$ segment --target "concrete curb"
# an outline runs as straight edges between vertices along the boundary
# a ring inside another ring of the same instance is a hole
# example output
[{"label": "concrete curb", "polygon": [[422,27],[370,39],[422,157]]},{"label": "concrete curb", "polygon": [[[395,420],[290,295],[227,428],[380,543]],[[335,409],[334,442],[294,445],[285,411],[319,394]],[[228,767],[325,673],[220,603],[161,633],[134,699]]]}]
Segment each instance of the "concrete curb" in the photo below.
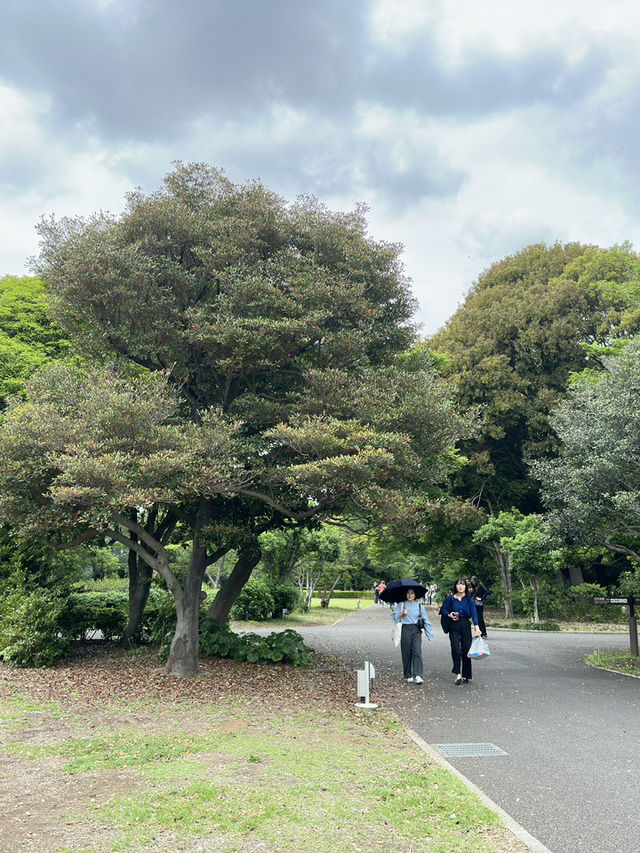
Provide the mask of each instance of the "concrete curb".
[{"label": "concrete curb", "polygon": [[553,853],[549,849],[529,833],[498,805],[494,802],[479,788],[454,767],[438,752],[428,744],[413,730],[407,729],[408,734],[417,745],[431,758],[463,782],[485,805],[498,814],[507,828],[534,853]]}]

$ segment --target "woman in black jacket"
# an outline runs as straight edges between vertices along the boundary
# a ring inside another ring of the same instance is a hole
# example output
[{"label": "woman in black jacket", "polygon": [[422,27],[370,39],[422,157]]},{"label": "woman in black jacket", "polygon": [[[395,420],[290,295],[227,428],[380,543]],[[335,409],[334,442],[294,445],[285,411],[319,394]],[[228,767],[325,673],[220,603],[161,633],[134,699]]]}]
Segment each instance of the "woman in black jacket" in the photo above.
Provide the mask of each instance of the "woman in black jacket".
[{"label": "woman in black jacket", "polygon": [[480,628],[482,633],[482,637],[487,638],[486,626],[484,620],[484,601],[490,593],[490,590],[481,582],[477,576],[472,576],[471,581],[472,593],[476,606],[478,618],[478,625]]}]

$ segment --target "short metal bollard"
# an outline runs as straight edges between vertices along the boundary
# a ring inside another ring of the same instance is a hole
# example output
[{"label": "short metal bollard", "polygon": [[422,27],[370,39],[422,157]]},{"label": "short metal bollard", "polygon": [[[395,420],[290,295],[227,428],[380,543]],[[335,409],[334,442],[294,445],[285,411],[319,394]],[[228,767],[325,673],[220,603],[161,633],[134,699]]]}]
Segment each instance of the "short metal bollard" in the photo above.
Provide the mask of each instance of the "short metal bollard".
[{"label": "short metal bollard", "polygon": [[364,670],[357,670],[357,694],[361,701],[355,703],[355,707],[367,709],[376,709],[378,705],[369,701],[370,680],[375,678],[375,670],[373,664],[368,661],[364,661]]}]

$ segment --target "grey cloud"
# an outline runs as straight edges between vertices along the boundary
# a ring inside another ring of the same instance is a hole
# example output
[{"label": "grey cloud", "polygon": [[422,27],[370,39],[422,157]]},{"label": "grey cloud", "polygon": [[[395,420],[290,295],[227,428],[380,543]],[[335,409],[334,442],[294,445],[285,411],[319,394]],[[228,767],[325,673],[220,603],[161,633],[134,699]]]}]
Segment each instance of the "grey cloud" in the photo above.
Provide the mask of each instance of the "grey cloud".
[{"label": "grey cloud", "polygon": [[126,7],[116,3],[101,10],[84,0],[57,0],[44,4],[35,0],[5,0],[0,7],[0,73],[11,82],[52,93],[56,113],[63,122],[87,122],[100,134],[111,139],[168,140],[180,137],[186,123],[205,113],[222,121],[259,115],[276,103],[314,110],[348,121],[356,103],[379,102],[400,108],[415,107],[437,115],[470,115],[540,101],[561,104],[582,96],[602,75],[610,57],[602,50],[590,51],[582,62],[574,66],[559,52],[536,44],[524,55],[510,60],[478,51],[456,68],[443,67],[430,32],[420,32],[405,53],[385,52],[371,42],[368,27],[368,0],[326,0],[310,3],[299,0],[202,0],[130,0]]},{"label": "grey cloud", "polygon": [[336,122],[317,139],[308,134],[282,142],[266,134],[258,148],[251,139],[236,138],[223,133],[211,140],[208,161],[224,165],[233,179],[242,179],[247,176],[258,177],[268,185],[290,198],[307,191],[321,197],[352,193],[354,198],[361,198],[372,187],[393,213],[414,205],[426,197],[446,197],[456,193],[465,179],[465,175],[446,164],[435,149],[417,148],[416,144],[408,144],[400,162],[390,147],[379,141],[363,139],[354,129]]},{"label": "grey cloud", "polygon": [[442,58],[428,40],[413,43],[408,53],[399,58],[390,58],[372,73],[370,97],[390,105],[400,103],[437,115],[454,115],[464,118],[541,103],[562,108],[583,98],[602,82],[613,61],[612,53],[598,45],[591,47],[584,57],[573,63],[556,50],[540,44],[533,45],[515,59],[477,50],[468,54],[462,62],[452,67],[443,66]]},{"label": "grey cloud", "polygon": [[64,121],[94,121],[96,129],[107,137],[149,139],[174,137],[184,122],[210,110],[228,117],[256,114],[267,104],[286,102],[297,104],[332,102],[334,110],[348,104],[348,94],[355,87],[349,79],[359,71],[352,58],[362,52],[367,4],[361,0],[347,3],[336,0],[308,4],[293,0],[247,0],[176,3],[172,0],[137,0],[123,18],[116,5],[99,11],[84,0],[59,0],[45,5],[29,0],[9,0],[0,7],[0,73],[11,82],[50,92]]}]

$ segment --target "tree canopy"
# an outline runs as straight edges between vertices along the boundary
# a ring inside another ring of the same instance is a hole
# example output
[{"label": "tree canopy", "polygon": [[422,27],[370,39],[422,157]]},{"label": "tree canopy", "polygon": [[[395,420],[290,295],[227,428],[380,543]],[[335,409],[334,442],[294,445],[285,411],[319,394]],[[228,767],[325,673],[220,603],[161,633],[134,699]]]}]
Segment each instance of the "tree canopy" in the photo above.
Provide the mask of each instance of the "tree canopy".
[{"label": "tree canopy", "polygon": [[604,370],[598,383],[581,383],[572,390],[552,418],[552,424],[563,444],[558,458],[531,462],[532,472],[542,483],[542,493],[552,528],[561,541],[575,545],[596,545],[627,556],[640,565],[640,341],[633,341],[620,355],[604,360]]},{"label": "tree canopy", "polygon": [[[241,556],[215,602],[211,615],[222,621],[260,556],[258,535],[292,521],[305,525],[344,512],[369,520],[383,513],[387,521],[406,527],[415,515],[418,497],[446,475],[460,424],[444,388],[428,365],[402,358],[415,333],[410,321],[414,303],[399,260],[400,247],[368,238],[364,210],[338,215],[307,196],[290,205],[255,181],[238,187],[210,166],[177,164],[157,193],[131,192],[123,215],[43,221],[38,269],[50,293],[54,314],[79,351],[105,363],[96,375],[46,372],[30,384],[27,400],[12,402],[0,439],[3,468],[16,476],[4,478],[3,516],[44,521],[63,545],[106,529],[164,575],[177,603],[178,621],[167,670],[189,674],[197,668],[197,617],[202,577],[207,566],[233,547]],[[137,509],[153,507],[158,525],[186,525],[192,536],[192,559],[183,584],[170,574],[161,536],[136,522]],[[18,438],[17,423],[28,425]]]},{"label": "tree canopy", "polygon": [[47,296],[42,282],[34,277],[6,276],[0,279],[0,409],[4,408],[6,397],[21,390],[26,379],[50,360],[64,357],[68,350],[68,339],[65,333],[53,320],[49,311]]},{"label": "tree canopy", "polygon": [[475,284],[462,306],[428,344],[448,357],[441,370],[454,381],[458,400],[463,411],[478,407],[481,427],[472,440],[462,443],[461,448],[472,464],[460,470],[458,492],[497,512],[515,506],[526,513],[541,511],[537,486],[526,467],[525,457],[556,453],[558,443],[549,422],[549,414],[565,393],[573,374],[600,363],[600,358],[616,340],[628,338],[638,331],[640,316],[640,258],[626,245],[605,250],[574,244],[533,245],[493,265]]}]

